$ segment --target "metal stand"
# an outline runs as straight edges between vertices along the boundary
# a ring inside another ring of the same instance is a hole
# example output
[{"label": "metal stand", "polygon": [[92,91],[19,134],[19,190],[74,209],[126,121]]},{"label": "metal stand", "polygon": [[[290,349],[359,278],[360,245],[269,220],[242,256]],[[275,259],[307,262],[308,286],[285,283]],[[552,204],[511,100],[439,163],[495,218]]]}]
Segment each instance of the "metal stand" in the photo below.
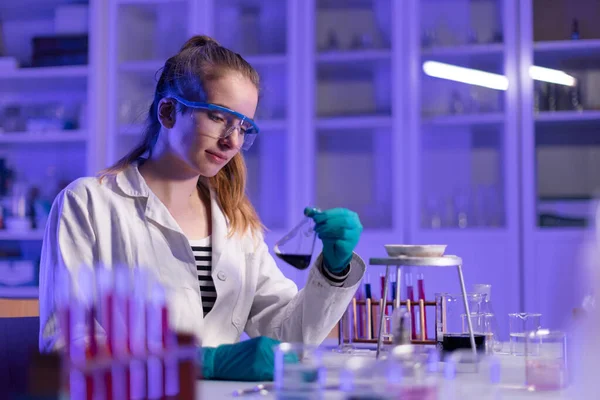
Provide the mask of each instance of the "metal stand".
[{"label": "metal stand", "polygon": [[[396,307],[400,306],[401,271],[403,267],[457,267],[465,310],[467,316],[471,315],[468,303],[462,270],[462,258],[450,255],[441,257],[403,257],[371,258],[368,265],[372,265],[386,266],[383,300],[383,305],[382,309],[385,310],[387,299],[390,271],[390,267],[395,266],[397,279],[395,298]],[[476,347],[471,318],[466,318],[468,325],[471,346],[473,354],[476,355]],[[377,343],[376,357],[378,358],[380,353],[382,342],[382,335],[379,335]],[[383,311],[380,316],[379,325],[380,332],[383,332],[384,318]]]}]

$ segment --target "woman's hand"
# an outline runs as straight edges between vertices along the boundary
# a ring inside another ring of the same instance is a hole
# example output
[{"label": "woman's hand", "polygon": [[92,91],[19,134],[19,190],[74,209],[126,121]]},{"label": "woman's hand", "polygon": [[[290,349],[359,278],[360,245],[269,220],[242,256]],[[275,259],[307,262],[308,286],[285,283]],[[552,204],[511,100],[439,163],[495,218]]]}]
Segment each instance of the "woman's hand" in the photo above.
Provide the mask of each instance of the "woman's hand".
[{"label": "woman's hand", "polygon": [[203,378],[209,380],[216,379],[221,380],[244,381],[272,381],[274,372],[274,347],[281,342],[267,337],[262,336],[233,344],[222,345],[215,348],[203,348],[199,350],[199,354],[202,358],[202,362]]},{"label": "woman's hand", "polygon": [[312,218],[316,224],[315,229],[323,245],[324,266],[331,272],[339,275],[349,264],[354,250],[358,242],[363,229],[357,213],[344,208],[336,208],[322,211],[312,208],[306,208],[304,211],[305,215]]}]

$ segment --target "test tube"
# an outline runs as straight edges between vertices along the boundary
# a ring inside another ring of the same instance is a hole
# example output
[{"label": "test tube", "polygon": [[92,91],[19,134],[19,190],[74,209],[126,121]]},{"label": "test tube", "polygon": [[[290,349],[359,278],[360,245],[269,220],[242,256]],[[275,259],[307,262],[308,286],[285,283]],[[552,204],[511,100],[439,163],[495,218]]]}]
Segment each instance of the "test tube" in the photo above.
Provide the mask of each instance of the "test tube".
[{"label": "test tube", "polygon": [[363,325],[364,321],[363,310],[363,306],[358,303],[362,300],[362,296],[360,292],[357,292],[356,296],[355,296],[357,304],[356,309],[356,318],[357,322],[356,333],[357,331],[356,337],[359,338],[363,338],[364,336],[364,329]]},{"label": "test tube", "polygon": [[405,276],[406,282],[407,295],[407,299],[410,300],[411,306],[410,310],[411,318],[411,336],[414,341],[417,338],[416,329],[416,321],[414,309],[414,304],[415,300],[414,291],[413,281],[411,272],[407,272]]},{"label": "test tube", "polygon": [[113,369],[113,388],[114,398],[130,400],[131,396],[130,380],[131,376],[129,362],[127,361],[122,362],[119,360],[127,360],[130,355],[130,350],[129,343],[131,342],[128,328],[130,324],[130,306],[131,280],[131,271],[129,267],[120,265],[114,268],[114,296],[112,304],[112,314],[114,323],[108,333],[112,349],[112,355],[117,361]]},{"label": "test tube", "polygon": [[[426,300],[424,285],[424,277],[423,273],[418,273],[417,275],[418,301],[423,300],[424,303]],[[426,341],[427,337],[427,320],[426,307],[423,307],[423,315],[419,318],[424,321],[422,329],[425,331],[421,333]]]},{"label": "test tube", "polygon": [[388,307],[390,307],[393,313],[393,311],[395,306],[396,294],[396,284],[397,286],[396,277],[396,273],[392,271],[390,273],[390,282],[391,300],[392,301],[388,302]]},{"label": "test tube", "polygon": [[131,395],[133,400],[143,399],[147,398],[147,364],[146,359],[148,354],[146,333],[147,331],[147,293],[149,276],[147,270],[140,268],[136,268],[133,273],[133,287],[132,296],[130,299],[129,337],[130,341],[129,345],[133,359],[130,365],[131,371]]},{"label": "test tube", "polygon": [[165,291],[162,285],[158,282],[153,282],[148,293],[147,324],[147,331],[146,335],[148,343],[148,348],[150,355],[148,361],[148,374],[149,378],[148,387],[148,395],[149,399],[162,398],[166,395],[166,368],[164,355],[167,350],[170,336],[168,324],[168,315]]},{"label": "test tube", "polygon": [[374,335],[373,327],[371,303],[372,299],[372,295],[370,279],[370,274],[367,273],[365,277],[365,285],[364,283],[365,291],[365,315],[366,319],[365,323],[366,339],[371,339]]},{"label": "test tube", "polygon": [[[81,303],[83,314],[83,333],[88,340],[88,344],[84,346],[84,362],[87,366],[89,361],[97,358],[98,354],[98,346],[96,332],[95,279],[94,270],[89,267],[80,267],[77,277],[79,290],[79,296]],[[86,400],[93,400],[95,390],[100,392],[101,388],[95,386],[94,372],[84,372]]]},{"label": "test tube", "polygon": [[[106,354],[109,358],[113,357],[114,346],[112,342],[114,339],[110,333],[113,329],[114,322],[113,311],[113,290],[114,286],[112,270],[104,267],[96,267],[96,279],[99,307],[99,316],[106,333],[107,337],[106,347],[102,353]],[[112,372],[109,367],[103,374],[103,382],[106,395],[105,400],[112,400],[113,394]]]},{"label": "test tube", "polygon": [[184,400],[196,400],[196,379],[197,375],[196,364],[196,346],[195,337],[190,334],[179,333],[176,337],[181,356],[179,360],[179,399]]},{"label": "test tube", "polygon": [[69,387],[71,356],[72,333],[71,319],[71,307],[74,297],[72,292],[73,288],[70,271],[63,267],[57,268],[56,283],[56,306],[58,314],[58,320],[60,329],[64,339],[64,350],[62,355],[61,370],[61,377],[60,388],[61,392],[69,392]]}]

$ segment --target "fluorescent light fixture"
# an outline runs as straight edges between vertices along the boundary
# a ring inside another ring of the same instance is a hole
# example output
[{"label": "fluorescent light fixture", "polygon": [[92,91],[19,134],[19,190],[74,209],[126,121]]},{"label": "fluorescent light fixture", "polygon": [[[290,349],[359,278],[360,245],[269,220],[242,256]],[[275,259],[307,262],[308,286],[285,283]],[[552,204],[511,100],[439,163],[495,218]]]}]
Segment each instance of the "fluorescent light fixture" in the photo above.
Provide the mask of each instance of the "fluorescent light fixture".
[{"label": "fluorescent light fixture", "polygon": [[480,86],[498,90],[508,90],[508,80],[505,76],[474,69],[466,68],[434,61],[427,61],[423,63],[423,71],[428,75],[434,77]]},{"label": "fluorescent light fixture", "polygon": [[553,69],[536,66],[530,66],[529,73],[530,77],[535,80],[547,82],[557,84],[569,86],[575,86],[576,82],[576,79],[562,71]]}]

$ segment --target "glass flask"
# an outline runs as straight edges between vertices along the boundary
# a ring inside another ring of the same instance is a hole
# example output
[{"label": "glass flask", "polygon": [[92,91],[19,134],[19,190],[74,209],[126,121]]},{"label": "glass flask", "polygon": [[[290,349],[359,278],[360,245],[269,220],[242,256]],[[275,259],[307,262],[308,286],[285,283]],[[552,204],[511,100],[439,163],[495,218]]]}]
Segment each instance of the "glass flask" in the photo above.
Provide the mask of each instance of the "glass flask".
[{"label": "glass flask", "polygon": [[305,270],[310,266],[316,238],[316,233],[314,229],[315,224],[312,218],[305,216],[301,222],[275,244],[274,251],[278,257],[299,270]]},{"label": "glass flask", "polygon": [[492,336],[486,339],[491,342],[485,344],[494,352],[502,352],[502,343],[498,335],[499,331],[499,328],[495,312],[492,305],[491,296],[491,284],[475,284],[473,287],[473,292],[476,293],[485,294],[485,297],[482,301],[480,313],[486,313],[486,331]]}]

